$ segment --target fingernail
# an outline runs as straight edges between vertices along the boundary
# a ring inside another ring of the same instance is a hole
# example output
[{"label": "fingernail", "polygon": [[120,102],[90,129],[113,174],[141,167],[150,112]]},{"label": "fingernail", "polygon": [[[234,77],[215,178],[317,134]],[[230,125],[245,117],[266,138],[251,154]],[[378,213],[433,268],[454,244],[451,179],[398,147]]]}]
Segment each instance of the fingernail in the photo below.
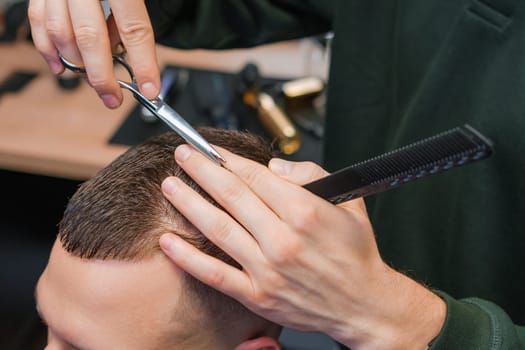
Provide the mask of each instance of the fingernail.
[{"label": "fingernail", "polygon": [[52,72],[55,74],[60,74],[63,70],[64,69],[62,64],[59,61],[55,60],[50,60],[48,63],[50,67]]},{"label": "fingernail", "polygon": [[173,195],[177,190],[179,185],[178,184],[176,179],[170,178],[166,178],[162,183],[162,190],[168,195]]},{"label": "fingernail", "polygon": [[102,95],[101,98],[106,106],[110,108],[115,108],[119,107],[120,103],[116,96],[109,94],[105,94],[107,95]]},{"label": "fingernail", "polygon": [[182,146],[178,146],[175,151],[175,159],[180,162],[183,162],[187,160],[191,154],[191,151],[190,146],[186,145],[180,145]]},{"label": "fingernail", "polygon": [[159,239],[159,244],[162,250],[167,251],[171,251],[173,247],[173,241],[171,234],[163,234]]},{"label": "fingernail", "polygon": [[270,160],[269,165],[270,170],[277,175],[287,175],[291,173],[292,169],[292,164],[289,162],[279,158],[274,158]]},{"label": "fingernail", "polygon": [[155,85],[151,82],[146,82],[141,85],[141,92],[147,97],[152,99],[156,97],[157,97],[157,89]]}]

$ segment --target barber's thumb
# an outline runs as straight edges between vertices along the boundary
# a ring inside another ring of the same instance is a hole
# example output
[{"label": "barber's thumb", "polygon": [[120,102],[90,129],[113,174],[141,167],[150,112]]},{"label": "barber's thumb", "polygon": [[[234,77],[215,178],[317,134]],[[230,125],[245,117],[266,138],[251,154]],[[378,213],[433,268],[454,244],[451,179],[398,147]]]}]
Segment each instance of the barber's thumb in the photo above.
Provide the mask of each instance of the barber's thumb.
[{"label": "barber's thumb", "polygon": [[303,185],[328,175],[328,172],[326,171],[318,165],[312,162],[293,162],[278,158],[274,158],[270,160],[269,165],[270,170],[275,174],[289,181],[299,185]]}]

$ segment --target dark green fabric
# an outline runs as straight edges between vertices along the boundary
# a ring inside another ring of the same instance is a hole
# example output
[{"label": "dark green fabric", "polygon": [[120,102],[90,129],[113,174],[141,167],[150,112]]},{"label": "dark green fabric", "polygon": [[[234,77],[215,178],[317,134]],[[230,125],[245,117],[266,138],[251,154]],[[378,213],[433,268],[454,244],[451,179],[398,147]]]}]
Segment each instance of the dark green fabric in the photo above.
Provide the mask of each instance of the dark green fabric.
[{"label": "dark green fabric", "polygon": [[278,40],[292,39],[307,35],[316,34],[329,31],[332,23],[333,5],[331,1],[313,0],[308,1],[294,0],[261,0],[257,1],[225,0],[218,1],[210,0],[193,1],[171,0],[146,0],[146,4],[151,15],[158,43],[184,48],[198,48],[221,49],[235,47],[247,47]]},{"label": "dark green fabric", "polygon": [[[427,1],[341,2],[341,12],[366,14],[362,21],[348,21],[355,25],[335,24],[334,54],[325,150],[327,167],[332,170],[467,122],[492,138],[497,150],[492,159],[406,186],[377,196],[368,201],[381,252],[386,261],[433,287],[443,290],[458,298],[475,296],[494,301],[505,309],[517,323],[525,324],[525,275],[522,268],[525,239],[521,225],[525,212],[525,202],[521,196],[525,191],[525,137],[525,99],[521,97],[525,84],[525,6],[516,7],[514,12],[505,15],[479,1]],[[338,37],[345,29],[352,34]]]},{"label": "dark green fabric", "polygon": [[[389,264],[433,288],[445,291],[458,300],[448,297],[449,319],[433,349],[523,349],[524,330],[513,326],[508,317],[516,324],[525,324],[525,271],[523,267],[525,244],[522,223],[525,213],[525,0],[345,0],[293,1],[289,0],[243,1],[187,1],[191,5],[178,6],[180,1],[157,0],[148,2],[160,42],[185,47],[215,47],[246,46],[333,29],[335,33],[328,93],[324,154],[326,168],[334,170],[465,123],[472,125],[494,141],[496,152],[491,159],[442,174],[366,199],[382,256]],[[495,333],[504,335],[506,341],[499,347],[486,342]],[[477,299],[459,299],[475,297],[494,302],[505,312]]]},{"label": "dark green fabric", "polygon": [[[522,327],[515,328],[512,322],[506,313],[498,306],[490,302],[476,298],[469,298],[459,301],[442,292],[437,292],[446,301],[448,310],[446,322],[443,330],[440,335],[433,343],[429,350],[440,349],[511,349],[521,349],[517,331],[524,331]],[[469,319],[469,323],[464,321]]]}]

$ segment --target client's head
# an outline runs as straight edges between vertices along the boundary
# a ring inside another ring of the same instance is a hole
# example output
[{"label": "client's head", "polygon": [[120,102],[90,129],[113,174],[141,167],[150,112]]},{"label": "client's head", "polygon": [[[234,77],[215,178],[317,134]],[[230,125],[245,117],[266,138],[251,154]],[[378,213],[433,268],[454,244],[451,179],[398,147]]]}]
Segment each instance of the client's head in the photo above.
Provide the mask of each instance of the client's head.
[{"label": "client's head", "polygon": [[[70,200],[61,221],[57,238],[51,252],[48,264],[41,276],[36,288],[37,307],[48,328],[48,349],[105,350],[109,349],[144,350],[220,349],[233,350],[279,349],[276,340],[280,331],[280,327],[254,314],[232,299],[202,284],[172,264],[163,254],[157,241],[163,233],[172,232],[182,237],[203,251],[234,266],[239,265],[199,233],[164,197],[160,189],[161,182],[168,176],[178,176],[209,200],[213,202],[179,167],[173,159],[174,149],[184,141],[174,133],[166,133],[131,148],[79,188]],[[212,143],[266,165],[272,155],[271,148],[257,137],[249,134],[215,129],[199,129],[203,136]]]}]

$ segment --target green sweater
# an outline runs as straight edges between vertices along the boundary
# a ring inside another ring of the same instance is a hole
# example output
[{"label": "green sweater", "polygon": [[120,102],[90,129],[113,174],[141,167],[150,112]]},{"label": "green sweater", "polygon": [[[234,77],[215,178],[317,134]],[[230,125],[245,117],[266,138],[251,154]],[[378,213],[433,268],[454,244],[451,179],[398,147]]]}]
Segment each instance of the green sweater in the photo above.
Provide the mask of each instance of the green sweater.
[{"label": "green sweater", "polygon": [[490,159],[366,199],[381,253],[386,263],[439,291],[449,306],[446,324],[431,349],[461,350],[478,349],[525,349],[525,329],[513,324],[525,324],[525,270],[521,265],[525,251],[525,234],[520,233],[525,210],[525,25],[525,2],[516,0],[260,0],[247,1],[229,0],[146,0],[159,43],[185,48],[223,48],[251,46],[267,42],[304,36],[333,30],[335,34],[329,82],[324,147],[324,165],[331,171],[465,123],[472,125],[494,141],[496,154]]}]

